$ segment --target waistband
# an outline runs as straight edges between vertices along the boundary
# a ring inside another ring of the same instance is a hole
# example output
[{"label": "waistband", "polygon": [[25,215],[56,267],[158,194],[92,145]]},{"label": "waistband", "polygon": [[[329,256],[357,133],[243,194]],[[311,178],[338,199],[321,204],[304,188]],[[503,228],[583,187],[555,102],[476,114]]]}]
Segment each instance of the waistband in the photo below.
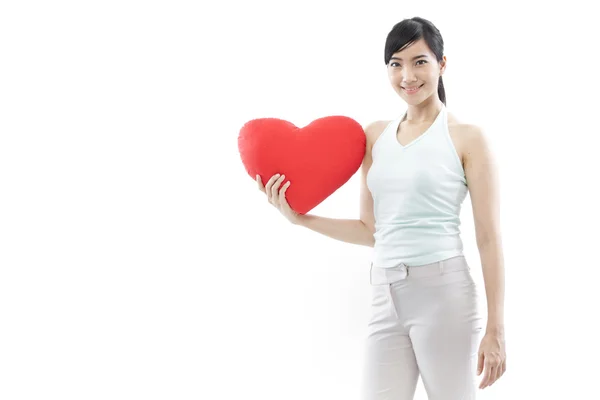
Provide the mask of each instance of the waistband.
[{"label": "waistband", "polygon": [[409,266],[402,263],[396,267],[388,268],[375,267],[371,262],[370,277],[370,285],[377,285],[388,284],[411,277],[424,277],[442,275],[447,272],[451,272],[471,269],[463,255],[428,264],[417,266]]}]

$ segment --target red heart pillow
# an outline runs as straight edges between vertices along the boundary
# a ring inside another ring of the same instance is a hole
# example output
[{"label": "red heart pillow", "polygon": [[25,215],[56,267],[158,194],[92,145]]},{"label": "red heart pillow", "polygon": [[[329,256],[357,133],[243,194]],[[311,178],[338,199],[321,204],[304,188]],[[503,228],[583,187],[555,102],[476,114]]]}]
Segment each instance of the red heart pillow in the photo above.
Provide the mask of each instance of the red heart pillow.
[{"label": "red heart pillow", "polygon": [[238,138],[238,147],[243,164],[248,174],[254,179],[260,174],[264,186],[275,173],[285,174],[285,181],[291,181],[292,185],[287,189],[286,196],[291,208],[298,213],[304,214],[311,210],[332,194],[352,177],[360,167],[365,153],[366,139],[362,126],[353,119],[343,116],[328,116],[314,120],[302,129],[289,122],[275,118],[254,119],[248,122],[241,128]]}]

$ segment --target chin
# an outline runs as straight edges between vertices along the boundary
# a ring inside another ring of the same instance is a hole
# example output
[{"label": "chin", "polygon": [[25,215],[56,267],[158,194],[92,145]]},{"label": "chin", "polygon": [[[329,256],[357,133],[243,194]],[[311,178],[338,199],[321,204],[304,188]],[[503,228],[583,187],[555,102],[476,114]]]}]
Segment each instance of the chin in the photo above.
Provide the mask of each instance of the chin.
[{"label": "chin", "polygon": [[401,98],[408,104],[413,105],[417,105],[422,103],[430,99],[433,94],[434,93],[422,93],[417,96],[409,96],[403,93],[402,92]]},{"label": "chin", "polygon": [[423,102],[426,98],[427,97],[419,96],[417,97],[401,96],[404,101],[408,104],[413,105],[417,105]]}]

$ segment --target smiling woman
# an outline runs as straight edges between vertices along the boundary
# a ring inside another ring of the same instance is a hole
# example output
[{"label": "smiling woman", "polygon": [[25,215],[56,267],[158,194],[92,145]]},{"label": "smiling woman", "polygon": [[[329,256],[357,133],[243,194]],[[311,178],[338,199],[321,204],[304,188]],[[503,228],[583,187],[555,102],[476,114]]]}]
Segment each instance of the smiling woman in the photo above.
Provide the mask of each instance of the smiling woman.
[{"label": "smiling woman", "polygon": [[[286,193],[291,183],[282,184],[286,176],[273,175],[264,186],[259,176],[256,182],[269,201],[291,222],[340,241],[374,247],[370,274],[372,289],[371,314],[365,348],[362,400],[383,400],[382,394],[398,400],[412,400],[420,374],[430,399],[474,398],[477,386],[475,377],[483,373],[479,388],[484,388],[494,383],[505,372],[503,259],[499,231],[497,180],[494,160],[485,137],[478,126],[462,123],[446,109],[446,94],[442,79],[447,63],[442,35],[430,21],[417,17],[401,21],[389,32],[385,45],[384,58],[391,87],[409,106],[403,116],[389,121],[376,121],[365,127],[366,149],[362,165],[359,219],[337,219],[297,213],[287,202]],[[478,288],[463,252],[460,213],[463,201],[470,192],[477,239],[483,266],[488,309],[487,327],[479,310]]]},{"label": "smiling woman", "polygon": [[[406,101],[411,105],[417,104],[429,97],[436,91],[440,101],[446,105],[446,97],[442,77],[446,67],[446,57],[443,53],[443,39],[436,27],[428,21],[417,18],[412,20],[413,24],[397,25],[395,35],[389,37],[385,50],[385,63],[388,67],[390,80],[395,91]],[[419,96],[408,97],[404,95],[413,95],[418,93]]]}]

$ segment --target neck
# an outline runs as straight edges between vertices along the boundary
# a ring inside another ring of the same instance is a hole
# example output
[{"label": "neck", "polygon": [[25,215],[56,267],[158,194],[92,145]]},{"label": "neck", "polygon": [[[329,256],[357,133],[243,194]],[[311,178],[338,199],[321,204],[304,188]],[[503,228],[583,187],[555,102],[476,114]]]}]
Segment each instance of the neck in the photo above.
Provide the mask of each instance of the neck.
[{"label": "neck", "polygon": [[441,110],[444,104],[442,102],[437,96],[431,96],[430,98],[417,105],[409,105],[405,116],[403,121],[408,121],[412,123],[416,123],[427,122],[435,119]]}]

